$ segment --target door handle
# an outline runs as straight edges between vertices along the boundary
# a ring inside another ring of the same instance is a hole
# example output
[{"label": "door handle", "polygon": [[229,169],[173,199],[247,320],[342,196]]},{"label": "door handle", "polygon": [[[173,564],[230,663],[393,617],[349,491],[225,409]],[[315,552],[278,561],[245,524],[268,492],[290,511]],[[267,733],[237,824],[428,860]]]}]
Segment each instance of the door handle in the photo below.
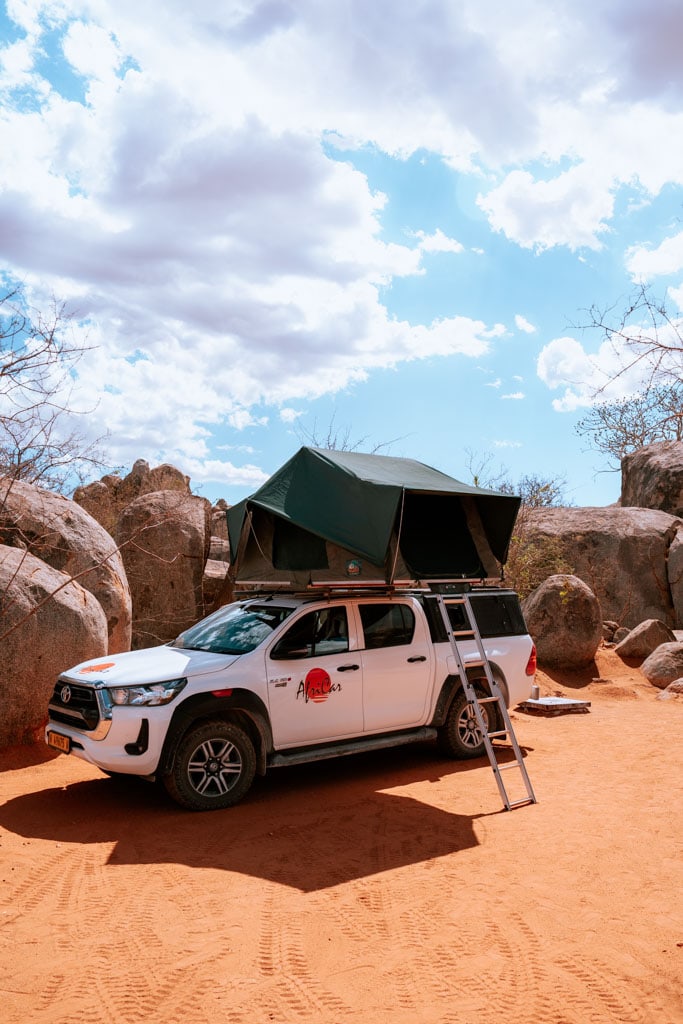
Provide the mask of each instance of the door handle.
[{"label": "door handle", "polygon": [[360,666],[357,664],[351,664],[347,665],[337,666],[337,671],[341,672],[350,671],[354,671],[358,670]]},{"label": "door handle", "polygon": [[407,659],[408,663],[422,662],[427,661],[426,656],[412,656]]}]

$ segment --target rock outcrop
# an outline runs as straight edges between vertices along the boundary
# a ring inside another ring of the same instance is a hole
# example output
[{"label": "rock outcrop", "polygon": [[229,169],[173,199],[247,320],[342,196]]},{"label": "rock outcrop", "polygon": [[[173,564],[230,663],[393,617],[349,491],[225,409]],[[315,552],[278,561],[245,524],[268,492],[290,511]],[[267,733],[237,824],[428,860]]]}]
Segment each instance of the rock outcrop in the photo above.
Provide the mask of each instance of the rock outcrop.
[{"label": "rock outcrop", "polygon": [[46,718],[49,699],[60,672],[83,660],[104,655],[108,652],[107,619],[100,603],[87,589],[22,548],[0,546],[0,643],[2,647],[3,670],[0,674],[0,747],[36,740]]},{"label": "rock outcrop", "polygon": [[203,584],[204,613],[208,614],[217,609],[223,590],[229,565],[224,561],[208,558],[204,569]]},{"label": "rock outcrop", "polygon": [[218,562],[228,563],[230,559],[230,547],[228,541],[216,535],[211,535],[210,542],[209,558]]},{"label": "rock outcrop", "polygon": [[119,518],[116,533],[131,590],[133,606],[133,648],[156,645],[172,639],[203,616],[203,577],[210,544],[210,503],[205,499],[175,491],[158,491],[139,496],[127,506]]},{"label": "rock outcrop", "polygon": [[623,458],[621,465],[622,478],[621,507],[640,507],[660,510],[676,516],[683,516],[683,441],[664,441],[643,447]]},{"label": "rock outcrop", "polygon": [[161,491],[175,491],[189,495],[190,478],[172,465],[164,464],[151,469],[145,460],[141,459],[136,461],[130,473],[123,478],[115,474],[107,474],[100,480],[89,485],[77,488],[74,494],[74,501],[80,505],[108,531],[114,533],[120,515],[129,504],[141,495]]},{"label": "rock outcrop", "polygon": [[641,623],[628,633],[626,637],[616,645],[615,651],[620,657],[644,660],[661,644],[675,641],[675,636],[672,630],[664,623],[656,619],[650,619]]},{"label": "rock outcrop", "polygon": [[585,582],[573,575],[554,575],[545,580],[523,603],[523,610],[529,631],[536,645],[539,664],[544,667],[563,669],[578,669],[591,664],[602,638],[602,616],[599,601]]},{"label": "rock outcrop", "polygon": [[77,578],[78,583],[93,595],[101,604],[108,623],[108,654],[129,650],[131,639],[131,598],[122,559],[111,536],[79,505],[61,496],[24,482],[1,479],[0,484],[0,543],[29,551],[43,562],[62,573]]},{"label": "rock outcrop", "polygon": [[212,523],[211,532],[213,536],[221,539],[227,542],[228,538],[227,511],[229,507],[223,499],[219,499],[212,510]]},{"label": "rock outcrop", "polygon": [[683,628],[683,525],[676,534],[669,549],[667,568],[668,581],[675,614],[676,626]]},{"label": "rock outcrop", "polygon": [[670,684],[683,676],[683,642],[671,642],[660,645],[641,665],[640,670],[650,683],[660,689],[664,689]]},{"label": "rock outcrop", "polygon": [[674,628],[683,620],[683,605],[675,608],[670,577],[669,552],[683,526],[682,520],[662,511],[639,508],[575,508],[553,507],[528,511],[526,519],[525,534],[531,542],[549,538],[560,547],[573,572],[585,582],[597,597],[606,619],[618,622],[621,626],[631,628],[648,619],[659,619]]}]

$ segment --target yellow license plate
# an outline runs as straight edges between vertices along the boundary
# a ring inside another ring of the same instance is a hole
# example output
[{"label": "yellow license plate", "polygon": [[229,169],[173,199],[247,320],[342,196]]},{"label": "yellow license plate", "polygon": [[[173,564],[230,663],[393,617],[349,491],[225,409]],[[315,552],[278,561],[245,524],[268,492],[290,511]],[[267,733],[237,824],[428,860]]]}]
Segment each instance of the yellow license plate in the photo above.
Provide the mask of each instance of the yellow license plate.
[{"label": "yellow license plate", "polygon": [[47,744],[51,747],[58,750],[63,753],[68,754],[70,753],[71,742],[70,737],[55,732],[49,731],[47,734]]}]

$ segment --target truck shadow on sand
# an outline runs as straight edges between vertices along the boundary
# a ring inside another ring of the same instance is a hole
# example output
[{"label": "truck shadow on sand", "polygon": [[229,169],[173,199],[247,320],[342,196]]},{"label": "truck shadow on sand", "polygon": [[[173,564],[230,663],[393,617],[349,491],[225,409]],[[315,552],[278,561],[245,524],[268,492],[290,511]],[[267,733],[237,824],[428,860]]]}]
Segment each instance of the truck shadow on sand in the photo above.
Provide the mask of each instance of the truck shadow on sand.
[{"label": "truck shadow on sand", "polygon": [[[434,758],[430,751],[415,749],[361,755],[344,760],[280,769],[259,780],[243,803],[223,811],[198,814],[178,810],[158,787],[139,780],[101,778],[15,797],[0,808],[0,825],[23,837],[72,844],[115,844],[106,862],[111,865],[179,863],[190,867],[218,869],[265,879],[305,892],[313,892],[385,871],[450,855],[480,845],[473,824],[479,818],[503,812],[502,807],[486,814],[461,814],[430,803],[429,786],[449,776],[468,772],[473,786],[494,788],[494,800],[499,799],[487,760],[454,763]],[[424,800],[395,791],[404,786],[425,785]],[[502,764],[513,756],[503,749],[498,755]]]}]

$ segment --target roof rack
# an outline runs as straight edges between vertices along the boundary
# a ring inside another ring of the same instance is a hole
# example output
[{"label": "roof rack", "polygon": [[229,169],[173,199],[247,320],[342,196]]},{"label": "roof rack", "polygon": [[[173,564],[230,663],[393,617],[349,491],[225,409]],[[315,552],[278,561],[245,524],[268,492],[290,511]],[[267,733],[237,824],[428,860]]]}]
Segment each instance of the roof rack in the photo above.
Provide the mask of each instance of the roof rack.
[{"label": "roof rack", "polygon": [[358,581],[340,580],[311,582],[306,586],[280,581],[247,581],[235,587],[234,593],[235,597],[257,596],[262,594],[313,598],[318,597],[365,594],[372,595],[380,595],[408,593],[440,593],[446,595],[466,593],[474,589],[501,589],[501,580],[493,578],[483,579],[479,578],[465,579],[431,579],[396,581],[392,584],[379,581]]}]

